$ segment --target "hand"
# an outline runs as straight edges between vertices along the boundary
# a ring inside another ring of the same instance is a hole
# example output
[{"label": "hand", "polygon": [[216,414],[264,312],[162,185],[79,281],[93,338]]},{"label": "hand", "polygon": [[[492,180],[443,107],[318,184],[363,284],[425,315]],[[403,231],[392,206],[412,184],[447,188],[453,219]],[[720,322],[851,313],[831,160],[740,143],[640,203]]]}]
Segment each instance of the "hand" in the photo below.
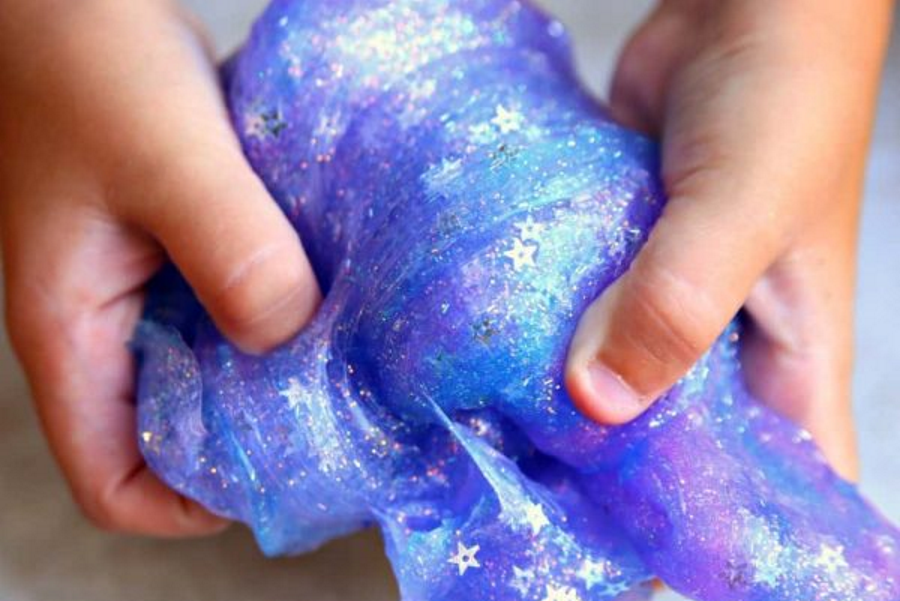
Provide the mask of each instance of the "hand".
[{"label": "hand", "polygon": [[132,358],[126,346],[141,311],[143,287],[168,254],[186,276],[220,328],[245,350],[260,351],[284,341],[310,318],[321,296],[297,235],[245,161],[221,101],[215,69],[193,25],[171,4],[160,0],[54,2],[47,0],[5,0],[0,11],[0,78],[4,88],[0,104],[0,217],[6,285],[7,319],[12,342],[24,366],[48,440],[77,500],[93,522],[114,530],[170,536],[206,534],[222,528],[226,523],[171,491],[147,470],[136,444]]},{"label": "hand", "polygon": [[857,463],[850,397],[856,245],[862,183],[880,72],[889,32],[891,1],[847,2],[843,0],[664,0],[633,36],[621,56],[611,95],[612,112],[625,124],[662,138],[663,181],[670,199],[659,222],[629,271],[584,313],[571,346],[566,377],[572,399],[589,416],[602,423],[619,424],[637,417],[708,349],[743,304],[750,318],[743,359],[751,389],[775,408],[807,428],[841,475],[856,478]]}]

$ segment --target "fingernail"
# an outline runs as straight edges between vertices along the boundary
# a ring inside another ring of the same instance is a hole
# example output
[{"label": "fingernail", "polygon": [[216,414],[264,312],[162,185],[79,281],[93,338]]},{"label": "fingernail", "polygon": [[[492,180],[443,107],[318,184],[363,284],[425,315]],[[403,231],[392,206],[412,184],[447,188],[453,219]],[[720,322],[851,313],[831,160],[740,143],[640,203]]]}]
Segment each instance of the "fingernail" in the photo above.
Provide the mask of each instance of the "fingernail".
[{"label": "fingernail", "polygon": [[598,401],[614,412],[628,414],[638,414],[643,408],[642,398],[617,374],[600,362],[595,360],[588,363],[588,371],[593,390]]}]

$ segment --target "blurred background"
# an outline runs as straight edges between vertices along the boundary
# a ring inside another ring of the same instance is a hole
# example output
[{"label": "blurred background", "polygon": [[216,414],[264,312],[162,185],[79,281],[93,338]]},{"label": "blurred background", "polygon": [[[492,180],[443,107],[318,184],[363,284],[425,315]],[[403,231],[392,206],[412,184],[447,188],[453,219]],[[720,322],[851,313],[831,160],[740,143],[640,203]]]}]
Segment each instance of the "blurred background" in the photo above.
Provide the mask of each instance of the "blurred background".
[{"label": "blurred background", "polygon": [[[298,558],[270,560],[261,556],[248,533],[238,526],[218,538],[198,541],[155,541],[100,533],[87,524],[73,504],[43,442],[29,403],[27,387],[0,329],[0,601],[396,601],[398,596],[377,536],[370,532],[333,543],[315,554]],[[861,252],[855,392],[863,465],[863,490],[895,523],[900,521],[900,305],[900,43],[897,26],[882,94],[867,183]],[[543,5],[571,27],[578,63],[587,82],[602,97],[621,43],[650,7],[649,0],[540,0]],[[184,0],[208,25],[223,56],[236,47],[266,0]],[[681,598],[670,593],[660,599],[674,601]]]}]

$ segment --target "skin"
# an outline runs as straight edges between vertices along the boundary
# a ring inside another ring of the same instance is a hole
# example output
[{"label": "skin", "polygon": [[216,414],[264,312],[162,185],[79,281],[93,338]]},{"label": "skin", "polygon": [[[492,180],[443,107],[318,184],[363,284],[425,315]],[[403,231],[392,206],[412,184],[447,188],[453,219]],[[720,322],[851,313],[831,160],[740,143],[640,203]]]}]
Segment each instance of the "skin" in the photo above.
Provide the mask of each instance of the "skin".
[{"label": "skin", "polygon": [[670,200],[657,227],[629,271],[584,313],[571,346],[566,373],[567,387],[579,408],[599,422],[618,425],[639,415],[694,364],[743,305],[749,318],[743,358],[750,388],[774,408],[808,428],[839,474],[855,480],[858,468],[850,394],[852,366],[854,285],[861,192],[880,76],[887,43],[893,5],[889,0],[752,0],[664,0],[634,34],[621,56],[611,95],[614,112],[624,122],[662,139],[663,180]]},{"label": "skin", "polygon": [[[137,449],[134,429],[133,362],[126,345],[141,309],[143,287],[168,253],[184,273],[223,332],[249,352],[265,351],[297,333],[315,311],[321,297],[299,239],[245,162],[224,110],[211,57],[197,28],[173,3],[163,0],[103,1],[0,0],[0,148],[8,149],[0,163],[0,217],[8,330],[27,375],[48,441],[80,506],[94,523],[111,530],[166,536],[205,535],[227,524],[168,489],[148,471]],[[758,394],[808,427],[844,475],[856,474],[849,399],[855,247],[861,182],[891,7],[889,0],[814,0],[675,0],[662,2],[626,47],[613,88],[613,109],[624,122],[663,139],[665,180],[671,199],[661,222],[630,272],[585,313],[571,348],[566,377],[573,398],[587,415],[603,423],[620,423],[636,417],[703,352],[744,302],[754,323],[747,337],[747,367]]]},{"label": "skin", "polygon": [[126,345],[141,310],[143,287],[168,253],[189,280],[221,329],[248,351],[262,351],[285,340],[307,321],[320,301],[320,293],[298,237],[244,159],[222,103],[210,54],[193,24],[171,3],[152,0],[124,2],[92,1],[0,0],[0,78],[4,90],[0,105],[0,148],[9,149],[0,163],[0,214],[9,334],[28,377],[46,436],[78,502],[92,522],[111,530],[167,536],[196,535],[219,531],[226,523],[168,489],[146,467],[136,446],[133,382],[134,364]]}]

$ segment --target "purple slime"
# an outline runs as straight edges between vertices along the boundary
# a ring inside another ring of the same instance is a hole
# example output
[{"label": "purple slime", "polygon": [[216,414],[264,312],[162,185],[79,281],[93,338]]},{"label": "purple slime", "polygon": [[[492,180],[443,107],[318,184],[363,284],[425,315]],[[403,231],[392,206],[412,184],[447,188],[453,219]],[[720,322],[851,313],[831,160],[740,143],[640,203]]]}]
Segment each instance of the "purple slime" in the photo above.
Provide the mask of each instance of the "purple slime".
[{"label": "purple slime", "polygon": [[664,205],[654,143],[616,125],[577,83],[562,27],[527,5],[509,0],[276,0],[258,23],[248,44],[227,67],[226,90],[232,118],[251,163],[302,237],[327,299],[312,324],[292,341],[262,358],[244,355],[220,335],[172,267],[156,279],[134,345],[139,357],[139,437],[147,462],[168,484],[218,513],[248,523],[269,554],[298,553],[373,523],[381,528],[405,601],[497,600],[578,601],[645,598],[654,575],[688,596],[709,601],[900,601],[900,534],[827,466],[808,435],[752,398],[744,386],[739,363],[740,323],[732,324],[708,354],[646,414],[627,426],[606,429],[576,412],[561,382],[567,344],[584,308],[627,269]]}]

